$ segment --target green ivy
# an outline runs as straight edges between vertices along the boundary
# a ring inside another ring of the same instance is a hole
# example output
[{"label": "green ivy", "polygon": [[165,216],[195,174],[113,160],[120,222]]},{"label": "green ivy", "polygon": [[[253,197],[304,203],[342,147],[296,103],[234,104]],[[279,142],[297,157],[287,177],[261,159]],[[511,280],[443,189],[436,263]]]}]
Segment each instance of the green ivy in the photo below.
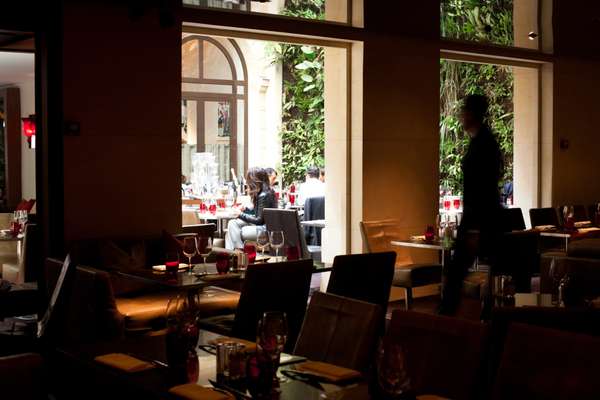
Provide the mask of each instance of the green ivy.
[{"label": "green ivy", "polygon": [[[441,189],[457,194],[462,193],[462,177],[461,160],[467,149],[469,140],[458,120],[458,112],[465,96],[472,94],[486,94],[490,103],[488,122],[496,135],[504,157],[505,166],[504,181],[513,180],[513,137],[514,121],[513,98],[513,76],[511,67],[487,64],[478,64],[441,60],[440,65],[440,183]],[[513,45],[512,14],[512,0],[441,0],[440,4],[442,36],[456,39],[485,42],[509,46]]]},{"label": "green ivy", "polygon": [[[277,44],[273,48],[274,61],[282,64],[283,74],[282,126],[280,132],[282,147],[282,156],[281,173],[284,185],[288,185],[295,181],[303,180],[307,167],[314,165],[320,167],[324,166],[324,145],[325,141],[324,124],[324,51],[322,47],[287,44]],[[324,19],[324,0],[286,0],[283,15],[313,19]]]}]

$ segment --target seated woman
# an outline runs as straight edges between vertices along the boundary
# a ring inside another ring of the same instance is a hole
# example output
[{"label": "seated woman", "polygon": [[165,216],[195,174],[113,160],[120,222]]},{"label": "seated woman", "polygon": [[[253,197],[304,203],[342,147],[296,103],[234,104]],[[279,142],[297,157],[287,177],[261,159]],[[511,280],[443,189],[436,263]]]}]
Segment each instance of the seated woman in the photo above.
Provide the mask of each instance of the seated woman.
[{"label": "seated woman", "polygon": [[263,209],[268,208],[277,208],[277,202],[273,190],[271,189],[268,175],[263,168],[253,167],[248,170],[246,178],[249,193],[253,203],[253,209],[247,208],[243,209],[236,219],[228,221],[228,230],[225,239],[226,248],[232,250],[238,248],[243,248],[245,240],[256,240],[256,227],[264,225]]}]

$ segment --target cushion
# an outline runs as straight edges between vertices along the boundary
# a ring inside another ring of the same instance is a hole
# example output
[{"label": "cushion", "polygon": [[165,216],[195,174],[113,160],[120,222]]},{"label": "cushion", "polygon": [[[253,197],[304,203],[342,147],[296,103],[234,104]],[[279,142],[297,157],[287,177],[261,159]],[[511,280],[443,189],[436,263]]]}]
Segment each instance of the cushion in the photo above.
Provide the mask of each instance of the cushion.
[{"label": "cushion", "polygon": [[587,239],[576,240],[571,242],[568,247],[568,256],[574,257],[596,258],[600,259],[600,238],[591,238]]},{"label": "cushion", "polygon": [[[167,303],[177,294],[169,291],[149,294],[132,297],[117,297],[116,302],[118,311],[125,316],[125,328],[128,330],[136,330],[149,329],[156,330],[164,328],[165,322]],[[212,286],[204,289],[203,293],[200,297],[200,317],[208,317],[235,312],[239,298],[240,293]]]},{"label": "cushion", "polygon": [[228,315],[224,315],[201,319],[199,324],[200,328],[205,330],[223,335],[231,335],[232,330],[234,324],[235,314],[230,314]]},{"label": "cushion", "polygon": [[442,269],[440,264],[431,264],[425,263],[423,264],[410,264],[402,266],[396,268],[394,273],[393,286],[405,287],[406,288],[429,285],[430,284],[440,283],[441,279]]}]

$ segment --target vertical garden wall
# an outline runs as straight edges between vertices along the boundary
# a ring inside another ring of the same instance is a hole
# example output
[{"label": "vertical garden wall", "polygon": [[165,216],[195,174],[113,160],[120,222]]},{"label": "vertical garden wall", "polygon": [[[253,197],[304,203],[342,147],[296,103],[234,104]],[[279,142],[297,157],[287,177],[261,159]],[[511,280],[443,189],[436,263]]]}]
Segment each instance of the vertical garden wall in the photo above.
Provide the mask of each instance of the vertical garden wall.
[{"label": "vertical garden wall", "polygon": [[[499,142],[505,161],[504,181],[512,181],[513,163],[513,137],[514,123],[513,100],[513,76],[511,67],[487,64],[478,64],[440,60],[440,187],[442,191],[460,195],[462,191],[462,179],[461,160],[468,146],[468,137],[463,130],[458,119],[458,112],[465,96],[472,94],[485,94],[490,102],[489,123]],[[513,0],[442,0],[440,4],[441,26],[442,37],[463,40],[476,41],[508,46],[513,45]]]}]

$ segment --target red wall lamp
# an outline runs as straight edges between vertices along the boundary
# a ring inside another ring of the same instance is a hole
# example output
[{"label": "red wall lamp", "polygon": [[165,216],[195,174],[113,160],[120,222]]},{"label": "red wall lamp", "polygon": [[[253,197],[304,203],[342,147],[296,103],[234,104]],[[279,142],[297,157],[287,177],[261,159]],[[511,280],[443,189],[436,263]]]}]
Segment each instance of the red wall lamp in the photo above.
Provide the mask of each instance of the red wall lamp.
[{"label": "red wall lamp", "polygon": [[22,119],[22,131],[24,136],[26,137],[30,148],[35,149],[36,129],[36,120],[35,115],[29,115],[31,116]]}]

